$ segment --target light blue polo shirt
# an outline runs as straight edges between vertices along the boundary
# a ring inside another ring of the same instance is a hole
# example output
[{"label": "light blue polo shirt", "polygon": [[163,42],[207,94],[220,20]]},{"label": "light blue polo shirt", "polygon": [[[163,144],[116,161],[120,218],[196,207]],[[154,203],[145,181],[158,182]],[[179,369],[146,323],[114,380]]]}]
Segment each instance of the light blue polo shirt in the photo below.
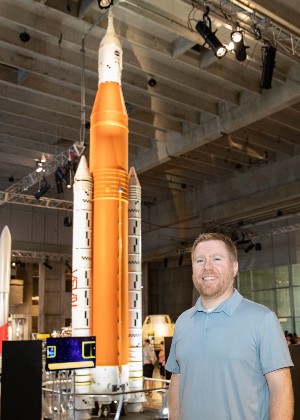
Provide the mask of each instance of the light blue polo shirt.
[{"label": "light blue polo shirt", "polygon": [[177,320],[171,348],[166,367],[169,372],[180,374],[180,420],[267,420],[269,416],[269,395],[267,383],[264,374],[275,370],[293,365],[282,329],[275,314],[266,307],[245,299],[235,290],[233,295],[211,312],[207,312],[202,306],[200,297],[194,307],[184,312]]}]

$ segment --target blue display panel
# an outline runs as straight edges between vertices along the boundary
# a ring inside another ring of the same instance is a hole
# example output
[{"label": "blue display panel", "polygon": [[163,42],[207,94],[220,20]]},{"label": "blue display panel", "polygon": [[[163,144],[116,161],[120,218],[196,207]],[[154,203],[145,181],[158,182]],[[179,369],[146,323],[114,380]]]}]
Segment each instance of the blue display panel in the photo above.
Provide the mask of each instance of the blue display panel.
[{"label": "blue display panel", "polygon": [[89,337],[71,337],[51,338],[47,338],[46,343],[46,362],[45,369],[48,371],[52,371],[68,369],[93,368],[96,364],[96,339],[93,335]]}]

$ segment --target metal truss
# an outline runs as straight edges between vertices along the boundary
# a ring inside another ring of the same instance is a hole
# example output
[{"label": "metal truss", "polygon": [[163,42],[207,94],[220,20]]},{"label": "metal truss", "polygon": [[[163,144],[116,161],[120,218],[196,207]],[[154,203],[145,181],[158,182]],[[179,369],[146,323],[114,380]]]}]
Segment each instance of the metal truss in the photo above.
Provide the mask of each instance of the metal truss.
[{"label": "metal truss", "polygon": [[[74,159],[74,157],[80,157],[85,150],[85,146],[75,142],[72,146],[63,152],[55,156],[43,165],[43,170],[42,174],[46,176],[52,174],[56,171],[58,167],[64,167],[69,161]],[[10,198],[11,197],[10,193],[22,193],[40,181],[40,175],[38,172],[34,171],[22,179],[6,189],[4,193],[9,193]],[[25,199],[23,203],[17,201],[17,204],[28,204]],[[3,201],[3,196],[0,200],[0,205],[8,201]],[[34,202],[30,203],[30,205],[37,205],[37,200]],[[42,207],[46,207],[43,204]]]},{"label": "metal truss", "polygon": [[32,206],[60,210],[73,210],[73,202],[71,201],[42,197],[40,199],[36,199],[34,196],[27,194],[23,194],[7,191],[0,191],[0,205],[7,203],[15,204]]},{"label": "metal truss", "polygon": [[47,259],[48,260],[52,262],[63,262],[68,263],[72,261],[72,256],[70,252],[70,254],[64,253],[58,253],[39,251],[32,251],[16,250],[12,250],[11,257],[14,263],[15,262],[19,261],[30,262],[42,262]]},{"label": "metal truss", "polygon": [[296,224],[284,226],[277,228],[271,229],[265,232],[255,234],[251,235],[250,236],[251,239],[259,238],[265,236],[271,236],[279,234],[287,233],[300,230],[300,223]]}]

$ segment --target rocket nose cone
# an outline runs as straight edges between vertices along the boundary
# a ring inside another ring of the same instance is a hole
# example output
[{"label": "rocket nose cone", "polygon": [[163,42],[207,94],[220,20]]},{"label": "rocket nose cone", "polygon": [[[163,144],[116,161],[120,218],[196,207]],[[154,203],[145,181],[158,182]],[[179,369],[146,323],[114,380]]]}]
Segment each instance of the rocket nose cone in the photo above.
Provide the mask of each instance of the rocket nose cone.
[{"label": "rocket nose cone", "polygon": [[114,44],[119,47],[121,48],[121,44],[120,41],[115,32],[113,20],[114,20],[113,14],[110,12],[109,11],[108,20],[108,24],[106,32],[100,43],[100,47],[104,46],[105,45]]},{"label": "rocket nose cone", "polygon": [[129,185],[135,185],[140,186],[140,184],[134,167],[131,167],[129,173],[128,177]]},{"label": "rocket nose cone", "polygon": [[87,161],[85,156],[83,155],[82,155],[78,166],[76,172],[75,177],[75,181],[78,180],[87,179],[91,179],[91,177]]},{"label": "rocket nose cone", "polygon": [[1,233],[0,239],[1,241],[3,240],[7,240],[7,239],[11,240],[11,236],[10,231],[7,225],[3,228],[3,229]]}]

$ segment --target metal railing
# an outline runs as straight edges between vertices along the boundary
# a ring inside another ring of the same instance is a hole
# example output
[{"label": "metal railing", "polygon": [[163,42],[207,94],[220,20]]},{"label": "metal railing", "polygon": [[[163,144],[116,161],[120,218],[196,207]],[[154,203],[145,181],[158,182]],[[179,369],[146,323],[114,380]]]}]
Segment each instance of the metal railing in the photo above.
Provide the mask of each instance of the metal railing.
[{"label": "metal railing", "polygon": [[[89,413],[93,418],[99,418],[99,413],[95,413],[94,417],[92,415],[93,409],[89,407],[85,410],[76,406],[76,400],[81,399],[87,401],[87,408],[89,403],[94,402],[98,399],[107,400],[114,402],[116,408],[114,417],[108,415],[107,418],[113,418],[119,420],[121,413],[123,404],[128,401],[130,394],[143,393],[147,396],[153,393],[159,393],[163,394],[162,400],[157,410],[156,418],[161,419],[168,419],[167,405],[168,385],[170,381],[158,378],[144,378],[144,385],[151,383],[155,384],[159,383],[164,385],[157,387],[152,387],[127,391],[121,391],[110,393],[75,393],[75,375],[68,376],[63,372],[57,373],[52,373],[53,377],[43,383],[42,390],[43,395],[42,400],[43,420],[79,420],[82,412],[85,411],[85,416]],[[145,398],[145,406],[149,408],[149,401]],[[106,407],[108,405],[102,404]],[[101,413],[101,406],[99,410]]]}]

